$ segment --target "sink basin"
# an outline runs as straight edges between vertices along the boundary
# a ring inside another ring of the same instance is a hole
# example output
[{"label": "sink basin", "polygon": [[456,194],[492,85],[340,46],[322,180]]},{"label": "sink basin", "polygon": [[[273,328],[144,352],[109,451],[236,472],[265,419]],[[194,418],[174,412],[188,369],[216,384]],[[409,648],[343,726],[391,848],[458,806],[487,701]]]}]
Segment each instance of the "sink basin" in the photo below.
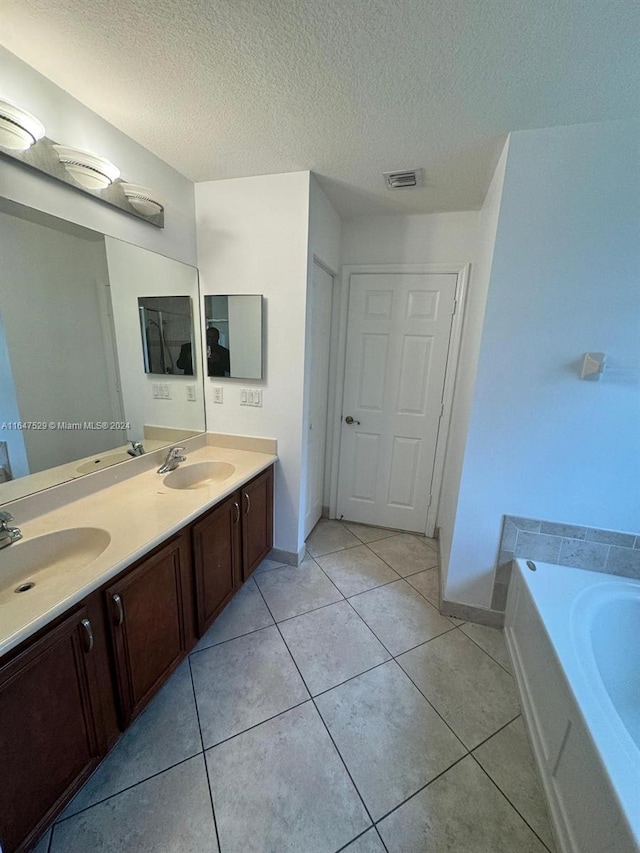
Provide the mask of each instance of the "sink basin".
[{"label": "sink basin", "polygon": [[109,545],[111,538],[106,530],[90,527],[79,527],[59,530],[30,539],[23,539],[0,550],[0,599],[5,599],[7,593],[12,594],[18,588],[25,586],[30,589],[48,576],[54,577],[74,569],[81,568],[96,559]]},{"label": "sink basin", "polygon": [[177,489],[197,489],[221,482],[233,475],[236,469],[234,465],[224,462],[211,461],[191,464],[178,468],[164,477],[164,483],[167,487]]},{"label": "sink basin", "polygon": [[75,470],[81,474],[86,474],[109,467],[117,463],[131,459],[130,455],[123,451],[106,453],[80,465]]}]

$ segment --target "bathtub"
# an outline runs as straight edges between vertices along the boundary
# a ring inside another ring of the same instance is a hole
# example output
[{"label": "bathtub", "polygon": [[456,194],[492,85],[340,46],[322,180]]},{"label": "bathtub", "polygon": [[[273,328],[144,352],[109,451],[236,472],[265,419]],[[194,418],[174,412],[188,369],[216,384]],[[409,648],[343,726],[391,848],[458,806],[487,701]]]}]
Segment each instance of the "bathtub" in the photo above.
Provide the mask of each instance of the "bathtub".
[{"label": "bathtub", "polygon": [[640,581],[624,577],[516,559],[509,589],[505,626],[505,637],[539,774],[546,795],[559,849],[563,853],[638,853],[640,849]]}]

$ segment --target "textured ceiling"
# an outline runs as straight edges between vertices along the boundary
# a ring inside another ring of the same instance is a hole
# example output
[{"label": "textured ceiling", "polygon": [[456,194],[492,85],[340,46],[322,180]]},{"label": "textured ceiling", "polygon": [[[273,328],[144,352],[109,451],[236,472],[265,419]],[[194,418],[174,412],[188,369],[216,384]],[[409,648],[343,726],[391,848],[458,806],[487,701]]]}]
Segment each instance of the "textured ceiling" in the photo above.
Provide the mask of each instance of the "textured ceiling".
[{"label": "textured ceiling", "polygon": [[[6,47],[185,175],[197,181],[308,169],[314,170],[342,215],[472,209],[481,206],[503,138],[512,130],[628,117],[637,108],[640,5],[636,0],[101,0],[3,0],[1,36]],[[381,172],[411,166],[425,169],[424,188],[392,192],[385,190]]]}]

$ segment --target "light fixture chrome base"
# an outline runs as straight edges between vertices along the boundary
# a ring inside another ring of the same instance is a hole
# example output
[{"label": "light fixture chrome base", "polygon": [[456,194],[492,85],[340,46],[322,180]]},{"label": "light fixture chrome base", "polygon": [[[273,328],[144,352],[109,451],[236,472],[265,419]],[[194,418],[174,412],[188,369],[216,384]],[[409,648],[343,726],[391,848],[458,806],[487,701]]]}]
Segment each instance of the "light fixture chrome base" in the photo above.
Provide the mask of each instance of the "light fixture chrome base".
[{"label": "light fixture chrome base", "polygon": [[33,168],[55,179],[63,182],[77,191],[92,196],[100,201],[159,228],[164,228],[164,209],[159,203],[157,212],[150,213],[131,203],[125,192],[124,186],[127,182],[123,180],[115,180],[109,185],[102,189],[94,189],[80,184],[67,170],[61,161],[55,148],[55,142],[47,137],[43,137],[26,150],[19,150],[11,149],[0,146],[0,154],[12,160],[17,161],[28,167]]}]

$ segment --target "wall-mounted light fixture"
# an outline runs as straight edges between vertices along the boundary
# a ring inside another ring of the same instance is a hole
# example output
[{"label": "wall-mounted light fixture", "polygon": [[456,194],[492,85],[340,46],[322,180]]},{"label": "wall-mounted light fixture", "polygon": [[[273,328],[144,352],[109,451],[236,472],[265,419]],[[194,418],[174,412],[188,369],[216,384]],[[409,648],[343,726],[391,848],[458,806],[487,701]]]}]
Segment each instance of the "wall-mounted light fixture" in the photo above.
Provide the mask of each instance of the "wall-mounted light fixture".
[{"label": "wall-mounted light fixture", "polygon": [[71,176],[84,187],[93,190],[103,190],[120,177],[120,171],[116,166],[106,159],[82,150],[65,146],[54,144],[53,147],[57,153],[60,161]]},{"label": "wall-mounted light fixture", "polygon": [[132,206],[140,212],[146,215],[156,215],[163,212],[164,208],[164,204],[157,198],[152,190],[135,184],[124,182],[120,182],[125,195]]},{"label": "wall-mounted light fixture", "polygon": [[164,204],[153,190],[121,180],[119,168],[107,159],[81,149],[59,144],[45,135],[45,129],[39,120],[9,100],[0,98],[0,153],[29,167],[34,168],[95,198],[160,228],[164,227]]},{"label": "wall-mounted light fixture", "polygon": [[37,118],[8,100],[0,100],[0,145],[11,150],[23,151],[28,149],[45,135],[45,128]]}]

